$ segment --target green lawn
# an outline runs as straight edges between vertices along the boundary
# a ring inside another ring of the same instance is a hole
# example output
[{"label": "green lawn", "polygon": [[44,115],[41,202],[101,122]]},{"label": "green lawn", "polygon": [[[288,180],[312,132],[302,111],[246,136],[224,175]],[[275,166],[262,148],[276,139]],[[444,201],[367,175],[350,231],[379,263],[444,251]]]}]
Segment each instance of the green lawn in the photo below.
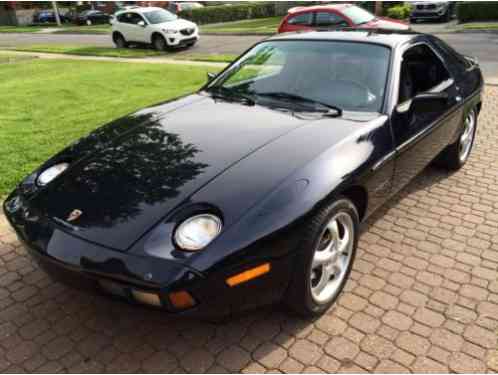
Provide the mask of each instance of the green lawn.
[{"label": "green lawn", "polygon": [[173,59],[178,60],[188,60],[192,61],[211,62],[224,62],[229,63],[236,59],[239,55],[225,54],[209,54],[187,53],[182,53],[173,56]]},{"label": "green lawn", "polygon": [[143,107],[196,90],[206,81],[206,73],[216,69],[210,68],[174,65],[162,65],[150,64],[36,59],[14,63],[0,64],[0,101],[2,105],[0,116],[0,199],[6,195],[22,178],[52,155],[70,143],[99,126],[119,117]]},{"label": "green lawn", "polygon": [[460,26],[465,30],[498,30],[498,23],[467,23],[469,24],[464,24]]},{"label": "green lawn", "polygon": [[67,25],[55,31],[56,34],[110,34],[111,30],[111,25],[107,24],[100,25],[95,25],[89,26],[85,25],[79,26],[71,25],[67,26]]},{"label": "green lawn", "polygon": [[282,17],[269,17],[271,18],[266,18],[246,20],[225,23],[221,24],[211,25],[207,25],[201,26],[201,32],[231,33],[243,33],[267,34],[276,33],[279,24],[280,24]]},{"label": "green lawn", "polygon": [[15,27],[17,26],[0,26],[0,33],[24,33],[37,32],[43,29],[43,27],[35,26]]},{"label": "green lawn", "polygon": [[15,48],[14,50],[31,52],[54,53],[74,55],[91,56],[116,57],[136,58],[163,55],[165,54],[151,49],[132,48],[120,49],[109,47],[98,47],[92,46],[70,45],[29,45],[27,46],[20,46]]}]

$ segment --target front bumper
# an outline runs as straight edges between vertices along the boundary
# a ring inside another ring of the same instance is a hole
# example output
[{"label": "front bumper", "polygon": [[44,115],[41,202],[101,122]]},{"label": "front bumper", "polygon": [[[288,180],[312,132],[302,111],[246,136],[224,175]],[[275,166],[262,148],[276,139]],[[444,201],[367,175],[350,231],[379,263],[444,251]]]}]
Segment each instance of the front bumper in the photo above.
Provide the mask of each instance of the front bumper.
[{"label": "front bumper", "polygon": [[197,31],[195,33],[187,36],[180,33],[172,34],[166,34],[165,36],[169,47],[184,47],[189,45],[194,44],[200,39]]},{"label": "front bumper", "polygon": [[[4,205],[4,209],[7,219],[30,254],[51,277],[73,287],[108,293],[132,303],[144,303],[136,298],[136,292],[158,296],[160,303],[159,308],[167,312],[199,316],[210,318],[230,315],[235,312],[273,303],[281,299],[287,287],[293,263],[293,256],[289,255],[276,259],[268,258],[264,259],[260,258],[246,261],[242,264],[213,265],[213,271],[200,272],[171,260],[113,250],[84,240],[67,233],[56,222],[36,214],[21,198],[19,206],[13,213]],[[265,262],[271,263],[271,272],[246,283],[231,287],[226,283],[229,277]],[[173,305],[170,298],[171,294],[183,291],[192,296],[196,304],[192,307],[179,309]]]}]

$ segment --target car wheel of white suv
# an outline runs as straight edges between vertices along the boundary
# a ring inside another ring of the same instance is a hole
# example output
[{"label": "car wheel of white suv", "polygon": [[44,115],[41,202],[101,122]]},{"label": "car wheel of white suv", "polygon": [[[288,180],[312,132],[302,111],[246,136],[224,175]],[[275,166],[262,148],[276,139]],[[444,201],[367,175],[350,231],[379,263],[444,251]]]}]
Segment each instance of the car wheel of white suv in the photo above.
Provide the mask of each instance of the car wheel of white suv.
[{"label": "car wheel of white suv", "polygon": [[117,48],[126,48],[128,47],[128,43],[126,41],[124,37],[121,33],[117,32],[113,34],[113,41]]},{"label": "car wheel of white suv", "polygon": [[152,39],[152,43],[154,47],[157,51],[163,51],[167,50],[168,46],[168,45],[164,37],[158,34],[155,34]]}]

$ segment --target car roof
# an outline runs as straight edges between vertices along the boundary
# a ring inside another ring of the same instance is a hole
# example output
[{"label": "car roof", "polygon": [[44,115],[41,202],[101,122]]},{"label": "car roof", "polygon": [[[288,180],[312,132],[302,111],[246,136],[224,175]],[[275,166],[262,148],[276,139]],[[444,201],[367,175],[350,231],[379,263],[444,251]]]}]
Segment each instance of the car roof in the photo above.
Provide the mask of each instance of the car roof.
[{"label": "car roof", "polygon": [[160,10],[165,10],[165,9],[158,7],[132,7],[134,8],[124,9],[117,12],[116,11],[116,15],[118,15],[122,13],[134,12],[139,13],[143,13]]},{"label": "car roof", "polygon": [[289,9],[288,12],[290,14],[307,11],[331,10],[338,10],[340,11],[344,9],[353,5],[354,4],[344,3],[341,3],[337,4],[328,4],[320,5],[304,6],[300,6]]},{"label": "car roof", "polygon": [[354,42],[361,42],[385,45],[386,46],[393,48],[419,36],[424,35],[413,31],[388,30],[384,29],[351,29],[346,28],[339,30],[328,30],[302,31],[278,34],[265,40],[328,40]]}]

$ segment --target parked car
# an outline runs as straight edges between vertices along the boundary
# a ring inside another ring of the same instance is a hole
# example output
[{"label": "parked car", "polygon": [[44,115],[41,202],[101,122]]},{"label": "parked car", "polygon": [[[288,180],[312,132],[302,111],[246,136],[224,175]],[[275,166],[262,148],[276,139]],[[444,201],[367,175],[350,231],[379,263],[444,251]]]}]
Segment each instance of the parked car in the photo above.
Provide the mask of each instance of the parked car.
[{"label": "parked car", "polygon": [[189,10],[202,8],[205,6],[204,5],[198,2],[169,2],[168,7],[168,9],[171,13],[176,14],[182,11],[187,11]]},{"label": "parked car", "polygon": [[196,24],[187,20],[179,18],[175,15],[161,8],[153,7],[142,7],[116,13],[115,18],[112,23],[112,37],[115,44],[118,48],[126,48],[130,42],[135,43],[151,43],[156,49],[161,51],[169,48],[184,47],[192,47],[199,39],[198,28]]},{"label": "parked car", "polygon": [[366,28],[370,29],[375,28],[404,30],[409,29],[409,25],[402,21],[383,17],[377,17],[366,10],[355,5],[349,4],[335,4],[331,5],[323,5],[303,7],[297,7],[290,9],[282,21],[278,29],[279,33],[304,30],[340,28],[350,27],[353,28]]},{"label": "parked car", "polygon": [[456,2],[444,1],[420,1],[412,3],[412,11],[410,15],[410,22],[416,22],[420,20],[432,20],[449,21],[454,13],[455,9]]},{"label": "parked car", "polygon": [[[56,23],[57,21],[56,22],[55,12],[51,10],[43,10],[36,12],[33,16],[33,23]],[[68,22],[68,18],[64,15],[59,12],[60,21],[63,22]]]},{"label": "parked car", "polygon": [[193,94],[146,108],[106,125],[49,159],[20,183],[3,203],[6,217],[30,253],[51,275],[112,294],[134,302],[155,306],[167,311],[216,316],[282,300],[294,310],[308,316],[323,314],[336,300],[349,277],[356,251],[361,223],[435,159],[440,166],[456,170],[466,164],[473,146],[482,99],[483,77],[475,59],[461,55],[435,36],[415,33],[375,30],[309,32],[276,36],[259,42]]},{"label": "parked car", "polygon": [[76,15],[75,19],[75,23],[79,25],[85,25],[104,24],[109,23],[111,18],[110,15],[99,10],[86,10]]}]

